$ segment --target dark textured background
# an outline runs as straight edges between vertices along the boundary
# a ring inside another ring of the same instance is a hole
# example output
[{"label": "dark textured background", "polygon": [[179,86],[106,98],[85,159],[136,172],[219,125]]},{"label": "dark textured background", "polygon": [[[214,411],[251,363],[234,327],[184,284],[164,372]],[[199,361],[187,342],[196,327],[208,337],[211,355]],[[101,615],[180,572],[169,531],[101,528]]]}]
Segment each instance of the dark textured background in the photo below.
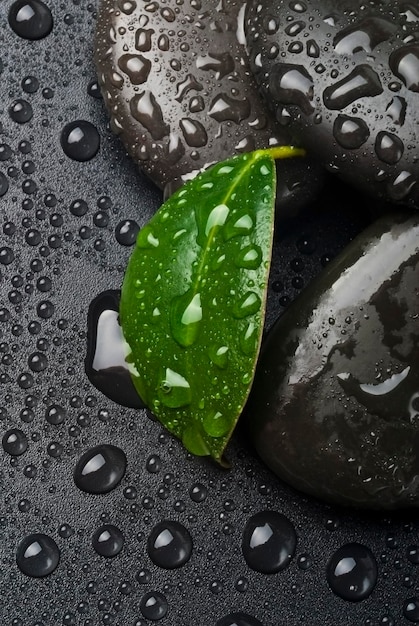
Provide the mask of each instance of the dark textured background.
[{"label": "dark textured background", "polygon": [[[0,322],[0,433],[19,427],[28,437],[28,450],[19,458],[1,451],[0,536],[0,623],[8,626],[141,624],[140,599],[149,589],[166,594],[170,610],[160,623],[171,626],[212,625],[225,614],[243,609],[267,626],[306,624],[314,626],[372,626],[411,623],[402,616],[405,600],[419,595],[419,568],[407,559],[408,548],[419,543],[417,514],[371,515],[339,510],[308,499],[284,486],[256,459],[242,431],[238,430],[229,448],[232,470],[222,471],[205,460],[193,458],[155,422],[144,413],[117,406],[92,387],[84,371],[88,306],[99,292],[120,287],[130,249],[117,243],[114,230],[122,219],[134,219],[141,227],[161,203],[160,193],[141,176],[109,129],[102,101],[89,95],[89,85],[96,79],[92,58],[96,6],[80,0],[49,0],[55,27],[46,38],[33,42],[20,39],[8,26],[7,15],[11,0],[0,1],[0,143],[11,147],[10,157],[0,163],[9,188],[0,199],[0,247],[13,249],[13,262],[0,266],[1,306],[9,311]],[[268,326],[303,286],[362,227],[369,206],[339,185],[329,186],[330,192],[303,218],[277,227],[267,321]],[[240,548],[243,529],[249,516],[267,509],[279,510],[294,524],[298,538],[296,554],[287,569],[269,576],[248,569]],[[337,548],[349,542],[362,542],[374,552],[379,570],[377,586],[368,600],[348,604],[330,591],[325,574],[327,562]],[[118,487],[106,495],[89,495],[77,490],[73,480],[74,465],[85,450],[100,443],[113,443],[124,450],[128,460],[127,473]],[[193,556],[182,568],[169,571],[155,566],[148,557],[146,542],[153,525],[164,519],[177,519],[189,529],[193,540]],[[26,577],[16,566],[16,547],[24,536],[38,531],[54,537],[61,554],[60,564],[50,576],[40,579]],[[92,122],[100,133],[101,147],[96,157],[84,163],[70,160],[62,151],[59,138],[66,123],[82,119]],[[108,521],[124,532],[125,546],[119,555],[109,560],[96,554],[90,541],[95,530]],[[20,97],[31,103],[33,118],[20,125],[9,116],[9,107]],[[55,426],[45,420],[45,409],[55,403],[66,409],[65,422]],[[49,363],[40,373],[29,372],[28,356],[42,350]],[[80,218],[68,210],[75,199],[85,199],[89,211]],[[39,87],[35,93],[24,93],[22,82],[28,75],[38,78]],[[155,474],[146,470],[146,461],[152,454],[160,456],[161,470]],[[38,316],[39,302],[51,301],[54,313],[47,319]],[[61,458],[51,458],[46,449],[53,440],[64,446]],[[95,226],[95,214],[104,206],[109,218],[106,228]],[[135,574],[145,568],[151,571],[150,583],[140,585]],[[197,484],[204,486],[204,501],[195,502],[190,494]],[[48,276],[52,288],[44,294],[36,284],[40,276]],[[24,155],[18,145],[29,140],[32,152]],[[302,569],[300,555],[309,555],[311,567]],[[27,243],[31,229],[38,231],[35,246]],[[135,487],[136,498],[128,499],[126,487]],[[69,525],[73,532],[63,532],[63,525]]]}]

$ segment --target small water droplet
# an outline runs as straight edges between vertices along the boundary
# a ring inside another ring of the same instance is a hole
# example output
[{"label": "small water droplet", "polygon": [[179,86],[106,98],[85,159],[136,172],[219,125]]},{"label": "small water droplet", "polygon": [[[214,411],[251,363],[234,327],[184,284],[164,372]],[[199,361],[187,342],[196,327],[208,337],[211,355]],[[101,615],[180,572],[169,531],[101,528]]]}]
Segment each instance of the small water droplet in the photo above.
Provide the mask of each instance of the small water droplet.
[{"label": "small water droplet", "polygon": [[92,545],[95,551],[102,556],[109,558],[114,557],[121,552],[124,544],[124,536],[121,530],[115,526],[110,524],[105,524],[96,530],[92,538]]},{"label": "small water droplet", "polygon": [[327,567],[327,580],[333,592],[337,595],[348,601],[357,602],[365,599],[371,594],[376,584],[378,574],[376,561],[374,556],[370,549],[358,543],[350,543],[342,546],[335,552],[329,561]]},{"label": "small water droplet", "polygon": [[106,444],[102,444],[87,450],[80,458],[76,465],[74,472],[74,480],[77,487],[83,491],[95,494],[101,494],[109,492],[117,486],[122,479],[125,473],[127,462],[125,453],[119,448],[113,445]]},{"label": "small water droplet", "polygon": [[294,527],[290,520],[283,515],[275,511],[263,511],[251,517],[248,521],[243,532],[242,545],[243,555],[248,565],[256,571],[267,574],[275,573],[285,568],[289,563],[296,549],[297,537]]},{"label": "small water droplet", "polygon": [[60,558],[60,553],[56,543],[52,538],[44,534],[36,533],[27,536],[21,541],[17,548],[16,559],[17,565],[24,574],[31,577],[43,577],[52,573],[58,565]]},{"label": "small water droplet", "polygon": [[183,566],[191,557],[193,545],[191,536],[188,530],[180,522],[169,520],[163,520],[152,529],[147,541],[147,549],[151,560],[157,565],[165,569],[174,569]]}]

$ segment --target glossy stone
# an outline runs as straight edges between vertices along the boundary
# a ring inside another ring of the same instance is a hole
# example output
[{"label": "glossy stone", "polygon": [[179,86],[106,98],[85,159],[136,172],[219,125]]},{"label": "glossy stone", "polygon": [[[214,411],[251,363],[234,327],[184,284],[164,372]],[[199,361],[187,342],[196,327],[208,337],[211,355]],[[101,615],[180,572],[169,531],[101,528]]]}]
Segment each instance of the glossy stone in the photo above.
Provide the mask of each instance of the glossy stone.
[{"label": "glossy stone", "polygon": [[[171,9],[163,3],[122,3],[118,0],[102,0],[99,8],[95,47],[95,60],[105,104],[111,117],[111,127],[120,137],[129,153],[141,168],[168,196],[184,181],[202,168],[238,153],[279,144],[293,143],[293,136],[265,110],[248,67],[243,28],[243,4],[236,1],[230,2],[206,1],[204,11],[200,1],[190,0]],[[314,197],[322,184],[322,170],[317,163],[307,159],[278,164],[283,211],[306,205],[307,197]]]},{"label": "glossy stone", "polygon": [[388,509],[419,506],[419,320],[418,316],[419,284],[419,215],[389,215],[370,226],[327,266],[321,275],[308,286],[275,324],[262,349],[253,388],[246,411],[248,426],[258,452],[275,473],[296,488],[326,500],[361,507]]},{"label": "glossy stone", "polygon": [[416,157],[418,139],[419,46],[417,42],[417,9],[411,10],[411,5],[401,0],[383,0],[379,2],[356,0],[320,0],[314,3],[291,3],[287,0],[268,0],[260,11],[260,0],[247,2],[246,31],[251,67],[267,105],[309,151],[318,156],[327,168],[352,184],[377,197],[417,207],[419,203],[419,167]]}]

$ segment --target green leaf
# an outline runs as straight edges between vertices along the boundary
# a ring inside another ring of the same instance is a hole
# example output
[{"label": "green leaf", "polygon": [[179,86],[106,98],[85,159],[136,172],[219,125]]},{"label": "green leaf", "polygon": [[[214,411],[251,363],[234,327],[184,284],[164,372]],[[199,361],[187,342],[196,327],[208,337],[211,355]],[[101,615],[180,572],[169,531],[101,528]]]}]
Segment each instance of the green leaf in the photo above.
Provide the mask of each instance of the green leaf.
[{"label": "green leaf", "polygon": [[203,172],[176,192],[159,210],[141,231],[126,271],[121,294],[120,315],[123,332],[131,351],[128,359],[135,368],[134,383],[142,399],[164,425],[179,438],[190,452],[199,455],[210,455],[219,462],[249,393],[259,350],[264,320],[267,284],[271,255],[276,182],[274,158],[301,155],[302,150],[280,147],[236,156]]}]

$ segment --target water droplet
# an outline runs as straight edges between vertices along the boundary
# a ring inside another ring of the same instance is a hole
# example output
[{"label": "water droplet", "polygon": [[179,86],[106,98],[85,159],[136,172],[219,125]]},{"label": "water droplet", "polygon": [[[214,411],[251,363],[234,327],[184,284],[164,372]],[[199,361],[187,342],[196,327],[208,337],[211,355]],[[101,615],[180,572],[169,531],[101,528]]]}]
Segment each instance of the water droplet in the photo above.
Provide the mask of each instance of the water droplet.
[{"label": "water droplet", "polygon": [[122,245],[127,246],[131,246],[135,244],[139,229],[138,223],[133,220],[127,219],[118,223],[115,229],[115,236],[117,241]]},{"label": "water droplet", "polygon": [[315,40],[311,39],[306,42],[307,55],[310,57],[314,58],[318,58],[320,55],[320,50],[319,46]]},{"label": "water droplet", "polygon": [[314,110],[312,106],[314,84],[310,75],[303,66],[283,63],[278,63],[272,69],[269,78],[269,93],[276,101],[284,105],[289,104],[298,106],[306,115],[310,115]]},{"label": "water droplet", "polygon": [[262,303],[260,298],[258,294],[252,291],[248,291],[234,304],[233,309],[233,314],[236,318],[240,319],[256,313],[260,308]]},{"label": "water droplet", "polygon": [[154,621],[164,618],[167,613],[168,607],[167,599],[162,593],[155,591],[150,591],[144,595],[141,599],[140,604],[140,609],[143,616],[147,619]]},{"label": "water droplet", "polygon": [[394,123],[400,126],[404,125],[407,105],[405,99],[399,96],[395,96],[387,106],[386,111],[387,116],[391,118]]},{"label": "water droplet", "polygon": [[87,450],[80,458],[74,470],[74,480],[77,487],[83,491],[95,494],[101,494],[106,493],[115,488],[122,479],[125,473],[127,462],[125,454],[121,449],[113,445],[106,444],[102,444]]},{"label": "water droplet", "polygon": [[267,574],[275,573],[285,568],[289,563],[296,549],[297,538],[293,524],[283,515],[275,511],[263,511],[251,517],[246,524],[243,534],[242,543],[242,551],[247,564],[256,571]]},{"label": "water droplet", "polygon": [[197,56],[196,63],[197,68],[206,71],[215,71],[217,81],[234,70],[234,61],[231,55],[227,52],[222,52],[218,53],[214,52],[210,52],[204,56]]},{"label": "water droplet", "polygon": [[82,162],[90,160],[97,154],[100,146],[100,137],[98,131],[94,125],[87,121],[83,120],[78,120],[68,123],[63,129],[61,135],[61,145],[64,152],[71,159]]},{"label": "water droplet", "polygon": [[412,189],[416,184],[416,179],[409,171],[403,170],[391,181],[387,187],[388,192],[391,198],[395,201],[399,201],[406,197]]},{"label": "water droplet", "polygon": [[401,79],[408,89],[414,92],[419,92],[419,44],[412,44],[400,48],[392,52],[389,59],[389,64],[392,71],[397,77]]},{"label": "water droplet", "polygon": [[393,134],[381,130],[377,135],[375,143],[375,150],[378,157],[384,162],[390,164],[396,164],[401,158],[404,151],[404,145],[400,138]]},{"label": "water droplet", "polygon": [[338,142],[343,148],[352,149],[359,148],[368,138],[370,134],[367,124],[361,119],[341,114],[336,117],[333,128],[333,134]]},{"label": "water droplet", "polygon": [[17,0],[10,7],[8,18],[10,26],[15,33],[22,38],[30,40],[38,40],[44,38],[51,32],[53,25],[53,20],[51,12],[47,5],[40,0]]},{"label": "water droplet", "polygon": [[225,240],[228,240],[236,236],[247,235],[253,230],[254,226],[254,222],[252,216],[247,213],[242,212],[238,215],[233,215],[231,219],[227,221],[223,229],[223,235]]},{"label": "water droplet", "polygon": [[89,379],[96,388],[109,398],[120,405],[135,408],[143,408],[144,404],[138,394],[133,382],[133,378],[136,374],[135,369],[127,362],[129,349],[124,339],[118,317],[120,295],[119,291],[109,290],[98,295],[90,304],[88,315],[87,352],[85,362],[85,370]]},{"label": "water droplet", "polygon": [[95,551],[102,556],[110,558],[115,556],[121,552],[124,544],[124,536],[121,530],[115,526],[110,524],[105,524],[96,530],[92,538],[92,545]]},{"label": "water droplet", "polygon": [[235,612],[224,616],[216,622],[216,626],[263,626],[262,622],[248,614],[241,612]]},{"label": "water droplet", "polygon": [[22,124],[26,123],[32,119],[33,115],[33,110],[31,104],[25,100],[19,99],[14,101],[9,108],[9,114],[11,119],[17,123]]},{"label": "water droplet", "polygon": [[51,405],[46,409],[45,414],[46,421],[52,425],[56,425],[60,424],[64,422],[66,416],[66,412],[64,408],[58,405]]},{"label": "water droplet", "polygon": [[132,116],[146,128],[154,140],[159,140],[169,134],[170,129],[168,125],[164,122],[162,110],[153,93],[148,90],[147,90],[135,95],[130,102],[130,109]]},{"label": "water droplet", "polygon": [[28,444],[27,437],[24,432],[19,429],[9,429],[3,436],[2,441],[3,448],[5,452],[13,456],[19,456],[23,454],[27,450]]},{"label": "water droplet", "polygon": [[350,26],[339,32],[334,39],[333,43],[336,53],[343,55],[351,55],[361,51],[369,53],[380,43],[389,39],[397,30],[397,26],[391,22],[381,18],[371,17],[365,19],[358,23]]},{"label": "water droplet", "polygon": [[179,121],[179,125],[182,131],[185,140],[187,144],[191,147],[202,147],[207,144],[208,138],[206,131],[204,127],[199,121],[188,118],[183,118]]},{"label": "water droplet", "polygon": [[151,67],[151,61],[142,55],[132,54],[123,54],[118,60],[118,66],[129,78],[132,84],[137,85],[144,83],[147,79],[149,75]]},{"label": "water droplet", "polygon": [[256,346],[257,338],[258,334],[257,332],[257,328],[253,322],[250,322],[246,328],[245,332],[240,336],[240,347],[242,351],[245,355],[249,355],[253,354]]},{"label": "water droplet", "polygon": [[189,383],[182,375],[170,368],[165,368],[161,377],[157,393],[159,399],[166,407],[173,408],[178,408],[190,404],[192,395]]},{"label": "water droplet", "polygon": [[181,346],[186,347],[191,346],[196,340],[198,336],[201,321],[203,315],[200,294],[191,289],[184,294],[173,299],[170,308],[170,320],[171,330],[174,338]]},{"label": "water droplet", "polygon": [[415,623],[419,623],[419,597],[413,597],[406,600],[403,605],[403,613],[406,618],[410,621]]},{"label": "water droplet", "polygon": [[358,99],[368,96],[375,96],[381,94],[383,90],[378,74],[368,65],[359,65],[353,71],[340,81],[326,88],[323,93],[324,104],[331,110],[339,110],[344,108]]},{"label": "water droplet", "polygon": [[39,81],[36,77],[32,76],[27,76],[21,81],[22,89],[27,93],[36,93],[39,87]]},{"label": "water droplet", "polygon": [[230,97],[226,94],[218,94],[211,102],[208,114],[210,116],[219,122],[232,121],[238,124],[243,120],[249,117],[251,110],[251,106],[250,102],[246,97],[242,100],[238,100]]},{"label": "water droplet", "polygon": [[262,251],[260,247],[256,245],[252,244],[245,247],[240,250],[235,259],[236,265],[247,269],[257,269],[260,265],[262,261]]},{"label": "water droplet", "polygon": [[369,596],[375,587],[377,580],[377,564],[374,556],[369,548],[357,543],[350,543],[342,546],[335,552],[329,561],[327,567],[327,580],[333,592],[337,595],[348,601],[357,602],[363,600]]},{"label": "water droplet", "polygon": [[190,558],[193,546],[191,536],[188,530],[180,522],[169,520],[163,520],[152,529],[147,541],[147,548],[150,559],[158,566],[167,569],[174,569],[183,566]]},{"label": "water droplet", "polygon": [[226,368],[228,364],[228,346],[223,345],[219,346],[214,346],[210,347],[208,353],[211,360],[218,367],[222,369]]},{"label": "water droplet", "polygon": [[9,182],[7,178],[4,173],[0,172],[0,197],[3,197],[7,192],[9,188]]},{"label": "water droplet", "polygon": [[206,433],[211,437],[217,438],[226,435],[230,429],[230,425],[228,420],[220,411],[215,411],[204,416],[202,422],[203,427]]},{"label": "water droplet", "polygon": [[60,558],[60,553],[56,543],[52,538],[44,534],[36,533],[26,536],[20,543],[17,548],[16,559],[17,565],[24,574],[31,577],[43,577],[52,573],[58,565]]}]

